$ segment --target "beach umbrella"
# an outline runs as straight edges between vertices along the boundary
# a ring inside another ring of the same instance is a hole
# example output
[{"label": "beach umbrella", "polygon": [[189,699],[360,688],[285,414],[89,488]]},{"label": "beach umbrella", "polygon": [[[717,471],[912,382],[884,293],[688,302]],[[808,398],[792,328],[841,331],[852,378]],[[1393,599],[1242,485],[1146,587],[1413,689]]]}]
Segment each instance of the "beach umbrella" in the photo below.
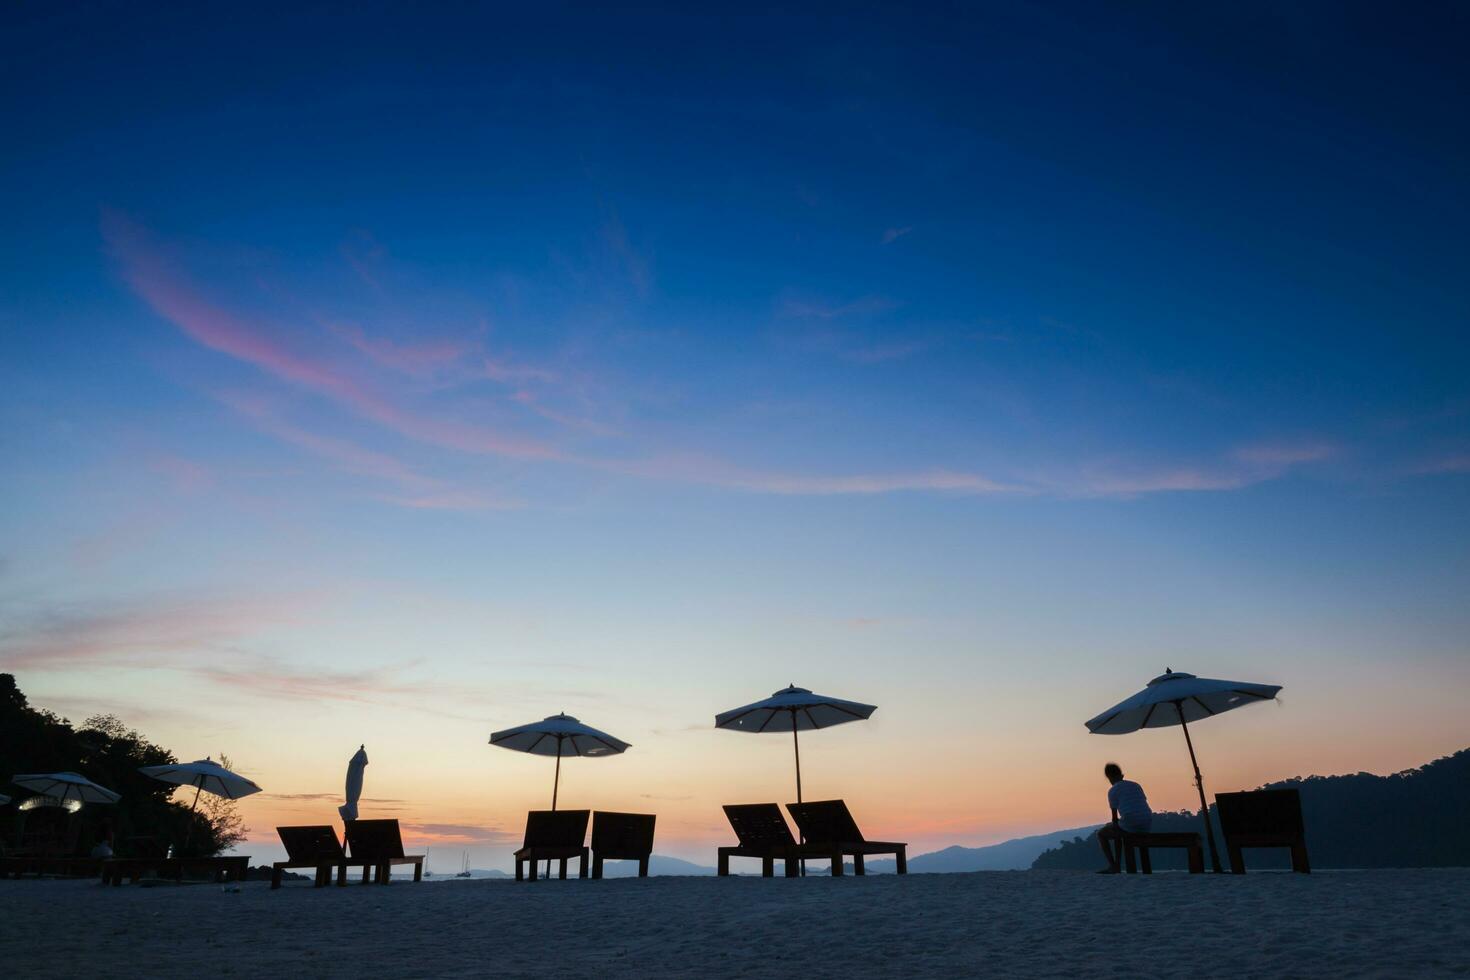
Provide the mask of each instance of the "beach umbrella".
[{"label": "beach umbrella", "polygon": [[13,783],[43,796],[55,798],[63,803],[74,800],[85,803],[116,803],[120,798],[120,794],[99,785],[74,772],[60,772],[45,774],[25,774],[12,776]]},{"label": "beach umbrella", "polygon": [[[191,815],[196,810],[200,795],[203,791],[232,800],[260,792],[262,788],[250,780],[233,772],[208,759],[187,763],[140,767],[139,772],[164,782],[197,788],[190,811]],[[192,831],[192,822],[186,830],[185,846]]]},{"label": "beach umbrella", "polygon": [[1214,871],[1221,872],[1200,770],[1188,727],[1189,722],[1196,722],[1245,705],[1274,700],[1282,686],[1203,678],[1166,668],[1166,672],[1149,681],[1144,689],[1085,723],[1090,733],[1112,735],[1131,733],[1146,728],[1160,728],[1179,725],[1183,730],[1194,773]]},{"label": "beach umbrella", "polygon": [[557,757],[551,809],[556,809],[559,780],[560,761],[563,755],[597,758],[624,752],[630,745],[612,736],[584,724],[573,717],[561,713],[536,722],[492,733],[489,740],[491,745],[532,754]]},{"label": "beach umbrella", "polygon": [[797,803],[802,801],[798,731],[817,729],[869,718],[877,706],[815,694],[809,690],[791,685],[766,699],[721,713],[715,719],[715,728],[757,733],[772,732],[783,734],[787,731],[792,732],[796,769]]},{"label": "beach umbrella", "polygon": [[361,745],[359,749],[350,760],[347,769],[344,794],[345,804],[338,809],[344,823],[358,818],[358,803],[363,788],[364,770],[369,761],[365,751],[365,745]]}]

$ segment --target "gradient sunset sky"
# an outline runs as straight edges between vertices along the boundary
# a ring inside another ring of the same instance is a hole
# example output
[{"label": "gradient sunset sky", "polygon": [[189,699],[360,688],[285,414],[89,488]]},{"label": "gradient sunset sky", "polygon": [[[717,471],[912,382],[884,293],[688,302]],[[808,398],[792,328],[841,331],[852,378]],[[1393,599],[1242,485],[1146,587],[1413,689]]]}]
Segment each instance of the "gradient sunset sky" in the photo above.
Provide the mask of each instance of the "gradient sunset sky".
[{"label": "gradient sunset sky", "polygon": [[111,711],[187,760],[224,752],[268,791],[245,804],[256,855],[270,854],[276,824],[334,822],[346,760],[367,743],[366,816],[398,816],[412,842],[502,867],[528,809],[549,803],[552,761],[489,747],[488,733],[563,710],[634,744],[624,756],[564,765],[561,805],[658,812],[660,851],[709,863],[729,836],[719,803],[794,799],[789,739],[713,731],[713,715],[792,683],[881,706],[873,718],[803,739],[805,796],[846,798],[866,832],[929,851],[1104,820],[1102,762],[1116,758],[1161,809],[1189,806],[1193,791],[1179,731],[1089,737],[1082,723],[1164,669],[1285,685],[1280,702],[1229,714],[1194,733],[1212,793],[1300,774],[1405,768],[1470,745],[1470,236],[1470,22],[1464,5],[1013,5],[919,11],[871,7],[843,14],[465,10],[146,9],[122,4],[11,6],[0,30],[0,662],[33,701],[74,719]]}]

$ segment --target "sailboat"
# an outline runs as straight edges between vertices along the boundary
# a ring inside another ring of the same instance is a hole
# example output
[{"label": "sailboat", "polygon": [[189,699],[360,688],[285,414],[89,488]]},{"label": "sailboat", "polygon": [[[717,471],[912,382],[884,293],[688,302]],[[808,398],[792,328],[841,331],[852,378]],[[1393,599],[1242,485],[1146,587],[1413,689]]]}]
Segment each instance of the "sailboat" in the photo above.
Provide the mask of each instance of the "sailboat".
[{"label": "sailboat", "polygon": [[429,853],[427,847],[425,850],[425,857],[423,875],[425,878],[429,878],[433,877],[433,873],[429,865]]},{"label": "sailboat", "polygon": [[471,878],[468,854],[467,850],[463,852],[463,867],[461,871],[454,876],[458,878]]}]

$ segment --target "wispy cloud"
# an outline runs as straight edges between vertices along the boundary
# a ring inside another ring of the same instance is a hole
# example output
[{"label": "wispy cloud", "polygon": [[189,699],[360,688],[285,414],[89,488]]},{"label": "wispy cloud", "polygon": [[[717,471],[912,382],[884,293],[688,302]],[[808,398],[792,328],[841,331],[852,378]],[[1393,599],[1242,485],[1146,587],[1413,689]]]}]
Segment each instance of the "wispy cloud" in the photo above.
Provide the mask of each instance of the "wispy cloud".
[{"label": "wispy cloud", "polygon": [[11,669],[61,669],[102,664],[166,664],[182,656],[199,659],[211,653],[232,652],[241,637],[271,626],[299,622],[303,613],[317,603],[319,597],[295,593],[282,595],[218,596],[159,595],[141,601],[72,603],[30,613],[9,609],[0,632],[0,663]]},{"label": "wispy cloud", "polygon": [[251,364],[275,377],[327,397],[358,414],[410,438],[464,452],[504,455],[521,458],[555,458],[559,453],[547,445],[478,424],[416,413],[397,405],[326,362],[288,347],[264,329],[205,300],[177,274],[137,226],[111,211],[103,219],[104,236],[121,264],[125,280],[154,310],[199,344]]},{"label": "wispy cloud", "polygon": [[897,309],[900,304],[895,300],[878,295],[867,295],[844,303],[834,303],[821,300],[791,296],[785,296],[778,301],[777,310],[779,315],[792,318],[813,318],[826,320],[853,317],[873,316]]},{"label": "wispy cloud", "polygon": [[1079,480],[1046,481],[1052,489],[1073,495],[1130,496],[1167,492],[1194,492],[1235,490],[1277,479],[1299,466],[1326,461],[1338,453],[1332,444],[1320,441],[1253,444],[1236,448],[1216,459],[1193,463],[1166,461],[1161,463],[1115,462],[1085,466]]},{"label": "wispy cloud", "polygon": [[429,843],[449,843],[502,845],[521,842],[521,834],[494,826],[471,824],[441,823],[416,823],[404,822],[400,826],[406,838]]},{"label": "wispy cloud", "polygon": [[1470,453],[1453,453],[1440,456],[1424,461],[1413,468],[1413,472],[1420,475],[1427,475],[1461,473],[1470,473]]},{"label": "wispy cloud", "polygon": [[887,245],[908,234],[913,231],[912,225],[902,227],[891,227],[885,230],[881,237],[882,244]]}]

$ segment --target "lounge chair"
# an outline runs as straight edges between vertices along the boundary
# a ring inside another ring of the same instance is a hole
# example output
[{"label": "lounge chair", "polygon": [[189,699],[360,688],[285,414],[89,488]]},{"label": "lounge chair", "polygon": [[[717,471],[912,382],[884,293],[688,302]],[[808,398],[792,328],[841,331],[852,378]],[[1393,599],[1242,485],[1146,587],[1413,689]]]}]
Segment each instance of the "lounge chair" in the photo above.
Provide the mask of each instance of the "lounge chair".
[{"label": "lounge chair", "polygon": [[[272,866],[271,889],[281,888],[283,872],[288,869],[311,868],[315,870],[315,887],[319,888],[330,884],[333,870],[348,865],[348,859],[333,827],[327,825],[311,826],[277,827],[277,832],[287,852],[287,860],[274,862]],[[361,864],[368,867],[368,861],[364,859]]]},{"label": "lounge chair", "polygon": [[415,883],[422,880],[424,855],[405,855],[397,819],[348,820],[345,826],[347,847],[350,857],[338,866],[338,885],[345,885],[347,868],[361,864],[363,868],[363,881],[367,882],[371,872],[373,882],[386,885],[390,883],[392,866],[413,865]]},{"label": "lounge chair", "polygon": [[207,872],[217,881],[242,881],[246,879],[249,867],[250,856],[200,856],[164,858],[144,857],[127,857],[106,859],[101,862],[101,880],[103,884],[121,885],[124,876],[134,883],[141,879],[146,871],[152,870],[160,878],[182,881],[185,872]]},{"label": "lounge chair", "polygon": [[762,877],[774,877],[774,860],[783,860],[786,877],[797,876],[796,843],[777,803],[725,805],[723,809],[739,841],[738,845],[717,848],[717,873],[721,876],[729,876],[729,859],[736,856],[758,858],[762,861]]},{"label": "lounge chair", "polygon": [[556,811],[529,811],[523,847],[514,852],[516,881],[524,880],[523,865],[529,861],[529,880],[537,880],[537,862],[541,860],[559,860],[561,880],[567,878],[567,863],[570,858],[580,858],[579,877],[587,878],[589,849],[584,844],[590,814],[589,810],[560,810]]},{"label": "lounge chair", "polygon": [[1216,794],[1216,804],[1232,870],[1236,874],[1245,874],[1245,867],[1242,849],[1249,847],[1285,847],[1290,849],[1292,870],[1301,873],[1310,873],[1299,793],[1296,789],[1283,789]]},{"label": "lounge chair", "polygon": [[807,858],[830,859],[832,863],[831,875],[840,876],[843,872],[843,857],[853,857],[854,872],[858,875],[865,875],[864,857],[868,855],[894,854],[897,874],[906,874],[906,843],[871,841],[865,840],[843,801],[831,800],[787,805],[804,839],[797,849],[798,856]]},{"label": "lounge chair", "polygon": [[646,877],[653,844],[656,816],[652,814],[623,813],[598,811],[593,817],[592,842],[592,879],[603,878],[603,863],[605,859],[618,860],[637,860],[639,864],[639,877]]},{"label": "lounge chair", "polygon": [[1185,849],[1189,873],[1204,873],[1204,860],[1201,839],[1199,833],[1187,832],[1163,833],[1131,833],[1124,831],[1119,838],[1126,871],[1130,874],[1138,873],[1140,866],[1143,874],[1152,874],[1151,849]]}]

